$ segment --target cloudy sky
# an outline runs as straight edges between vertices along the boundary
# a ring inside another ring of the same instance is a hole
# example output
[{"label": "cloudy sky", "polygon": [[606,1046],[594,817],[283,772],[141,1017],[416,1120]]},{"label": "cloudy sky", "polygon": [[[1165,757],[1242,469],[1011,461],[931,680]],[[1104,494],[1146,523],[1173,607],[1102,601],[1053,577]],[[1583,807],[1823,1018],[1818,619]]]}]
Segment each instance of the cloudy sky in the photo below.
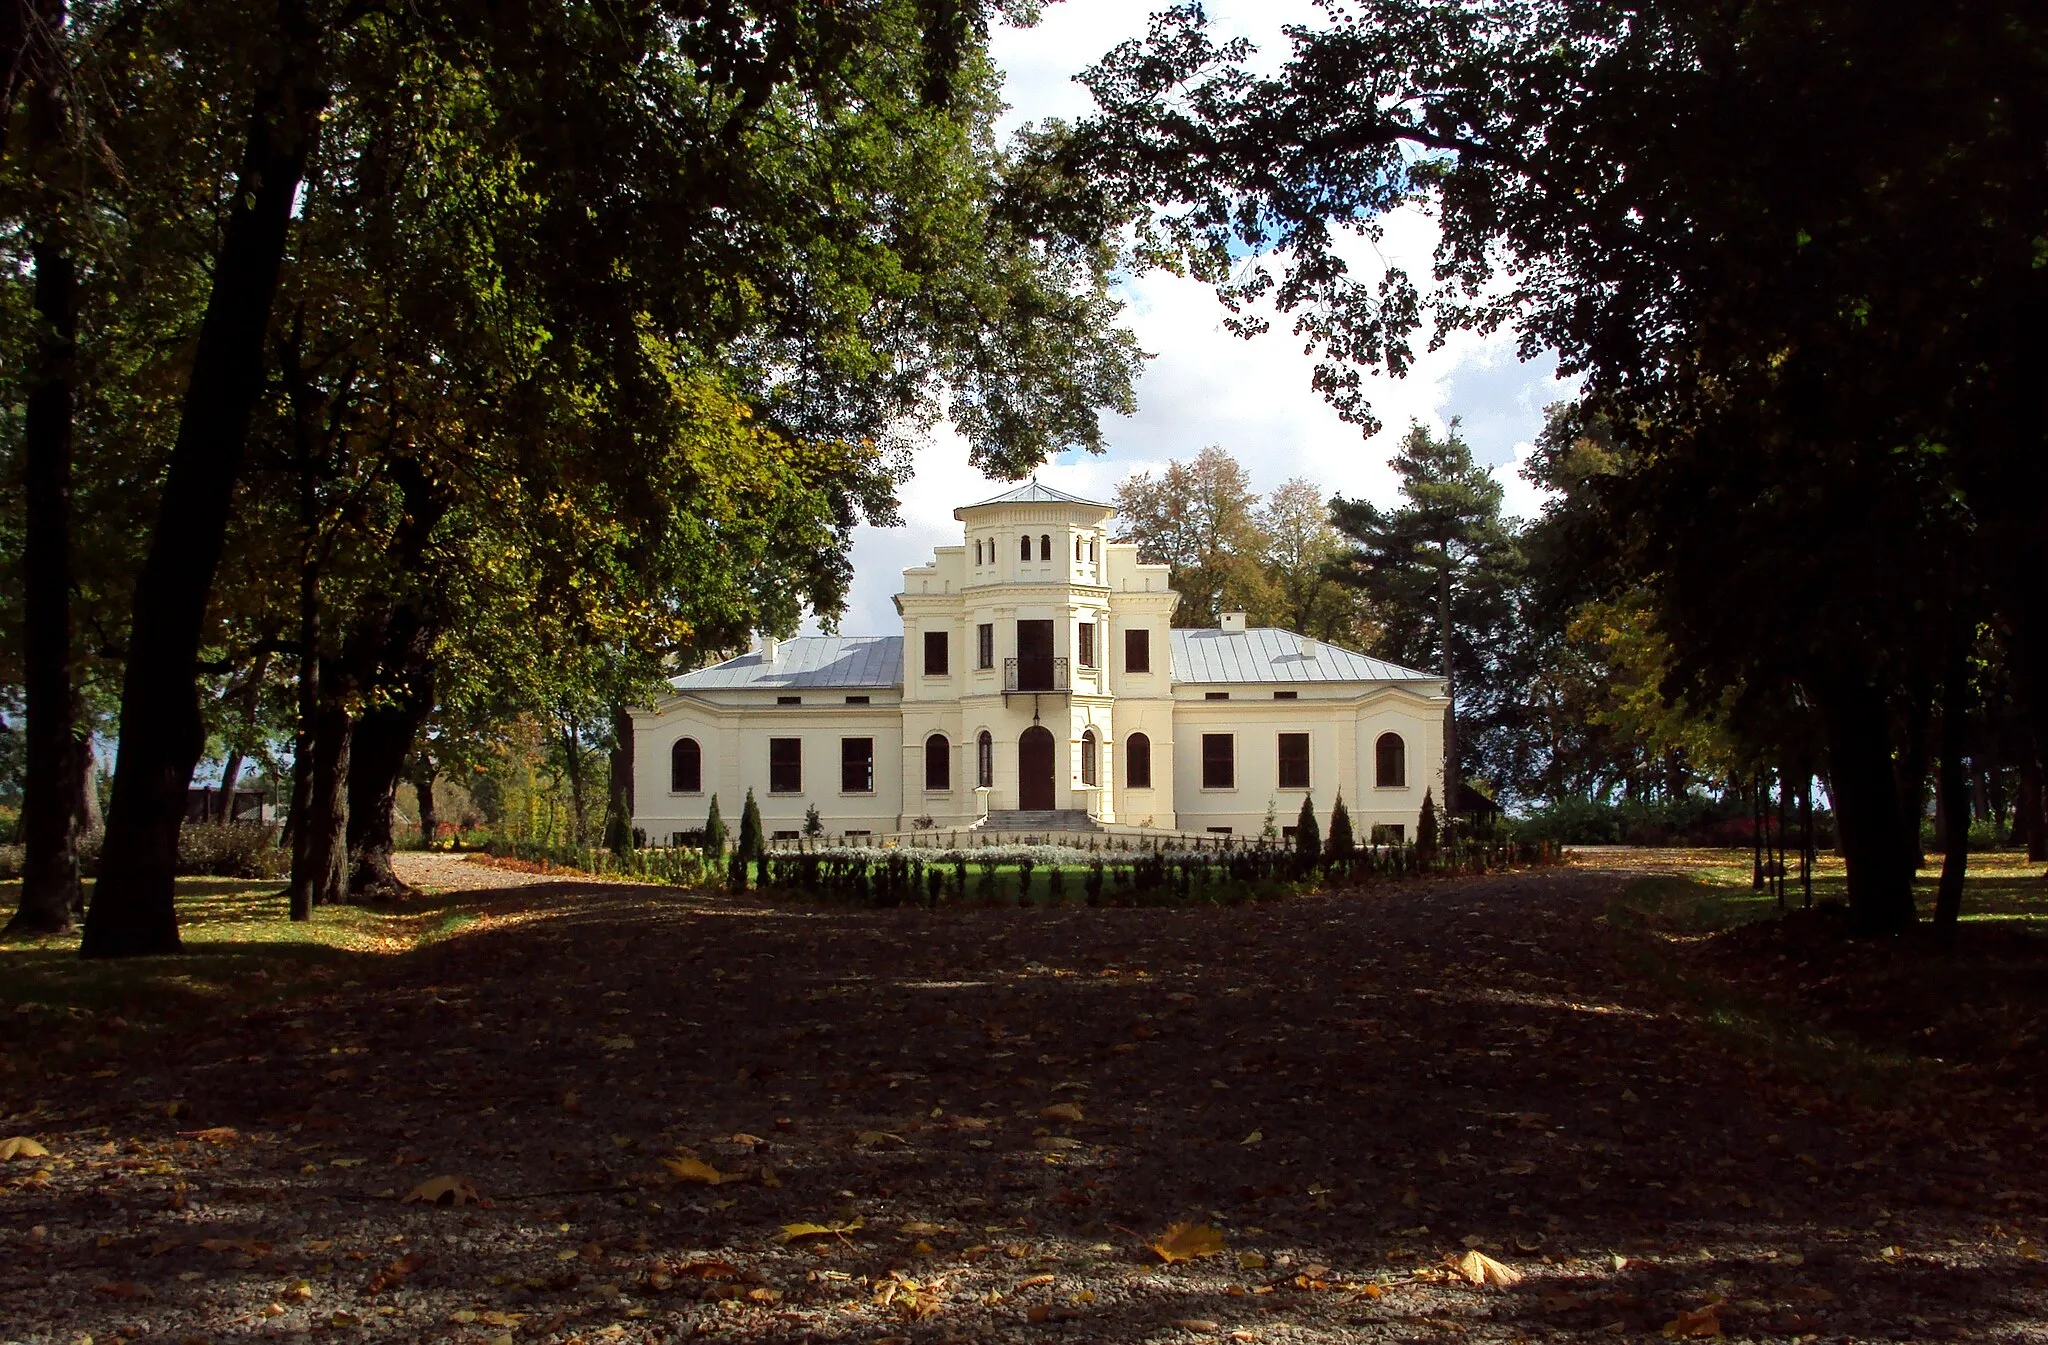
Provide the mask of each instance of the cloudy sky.
[{"label": "cloudy sky", "polygon": [[[1069,454],[1043,467],[1042,481],[1106,501],[1122,479],[1218,444],[1245,463],[1261,491],[1300,475],[1329,492],[1390,502],[1395,489],[1387,460],[1411,419],[1442,428],[1452,415],[1461,416],[1468,440],[1505,485],[1510,512],[1532,512],[1537,498],[1516,471],[1541,422],[1542,407],[1563,395],[1549,363],[1518,363],[1509,337],[1455,339],[1439,352],[1421,356],[1405,380],[1371,379],[1371,399],[1385,429],[1369,441],[1335,416],[1309,384],[1313,361],[1283,329],[1248,342],[1224,331],[1222,309],[1206,285],[1150,274],[1121,284],[1126,320],[1151,358],[1137,389],[1136,415],[1107,418],[1105,455]],[[964,443],[942,432],[921,452],[902,494],[903,527],[860,530],[853,551],[856,579],[842,629],[848,633],[891,633],[901,628],[890,604],[904,567],[929,561],[933,548],[959,539],[951,509],[1007,488],[968,467]],[[1042,116],[1085,116],[1093,102],[1072,77],[1118,42],[1144,33],[1149,15],[1165,0],[1067,0],[1047,6],[1042,23],[1030,30],[999,30],[992,45],[1006,75],[1007,129]],[[1207,11],[1224,33],[1249,37],[1269,59],[1284,51],[1283,24],[1316,24],[1318,11],[1305,0],[1211,0]],[[1427,218],[1406,212],[1388,220],[1379,258],[1425,277],[1437,234]]]}]

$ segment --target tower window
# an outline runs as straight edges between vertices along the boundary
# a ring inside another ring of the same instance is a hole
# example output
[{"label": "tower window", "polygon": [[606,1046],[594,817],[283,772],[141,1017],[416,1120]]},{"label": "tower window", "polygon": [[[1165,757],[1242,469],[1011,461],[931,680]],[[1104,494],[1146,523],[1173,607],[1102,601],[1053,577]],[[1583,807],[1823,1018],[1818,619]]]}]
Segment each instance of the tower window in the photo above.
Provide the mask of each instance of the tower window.
[{"label": "tower window", "polygon": [[1152,783],[1151,746],[1148,735],[1141,733],[1132,733],[1126,738],[1126,751],[1127,761],[1124,776],[1124,786],[1134,789],[1149,789]]}]

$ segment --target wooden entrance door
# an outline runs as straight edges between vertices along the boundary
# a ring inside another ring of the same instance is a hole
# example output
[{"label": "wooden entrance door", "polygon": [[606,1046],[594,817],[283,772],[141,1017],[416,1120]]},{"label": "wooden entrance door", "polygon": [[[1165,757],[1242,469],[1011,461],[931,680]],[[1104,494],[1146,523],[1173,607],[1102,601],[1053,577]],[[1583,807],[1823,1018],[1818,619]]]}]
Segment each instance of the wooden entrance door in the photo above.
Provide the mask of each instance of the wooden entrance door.
[{"label": "wooden entrance door", "polygon": [[1019,742],[1019,808],[1027,811],[1050,810],[1055,807],[1055,745],[1053,735],[1041,725],[1033,725],[1024,731]]}]

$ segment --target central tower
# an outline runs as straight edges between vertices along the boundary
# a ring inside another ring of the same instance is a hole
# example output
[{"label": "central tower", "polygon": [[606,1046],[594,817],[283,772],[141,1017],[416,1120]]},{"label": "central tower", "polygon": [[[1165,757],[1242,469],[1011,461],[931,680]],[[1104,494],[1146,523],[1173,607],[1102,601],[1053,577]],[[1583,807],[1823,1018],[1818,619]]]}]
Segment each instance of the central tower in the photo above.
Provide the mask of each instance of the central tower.
[{"label": "central tower", "polygon": [[[1000,496],[954,510],[965,531],[962,545],[937,549],[932,565],[906,570],[897,606],[904,622],[905,827],[968,824],[987,812],[1081,812],[1102,821],[1172,826],[1169,620],[1177,598],[1167,587],[1167,567],[1138,564],[1135,547],[1110,543],[1107,529],[1114,507],[1046,487],[1034,479]],[[1143,735],[1143,768],[1125,780],[1131,758],[1124,735]]]}]

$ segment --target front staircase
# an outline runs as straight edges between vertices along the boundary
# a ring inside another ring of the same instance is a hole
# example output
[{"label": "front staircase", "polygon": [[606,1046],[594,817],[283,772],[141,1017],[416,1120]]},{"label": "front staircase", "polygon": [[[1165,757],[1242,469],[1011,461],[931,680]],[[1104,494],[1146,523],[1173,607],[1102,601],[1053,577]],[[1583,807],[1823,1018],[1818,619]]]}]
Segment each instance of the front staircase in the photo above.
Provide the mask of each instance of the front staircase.
[{"label": "front staircase", "polygon": [[1085,809],[1056,809],[1052,810],[992,810],[975,829],[992,832],[1057,833],[1100,833],[1101,828]]}]

